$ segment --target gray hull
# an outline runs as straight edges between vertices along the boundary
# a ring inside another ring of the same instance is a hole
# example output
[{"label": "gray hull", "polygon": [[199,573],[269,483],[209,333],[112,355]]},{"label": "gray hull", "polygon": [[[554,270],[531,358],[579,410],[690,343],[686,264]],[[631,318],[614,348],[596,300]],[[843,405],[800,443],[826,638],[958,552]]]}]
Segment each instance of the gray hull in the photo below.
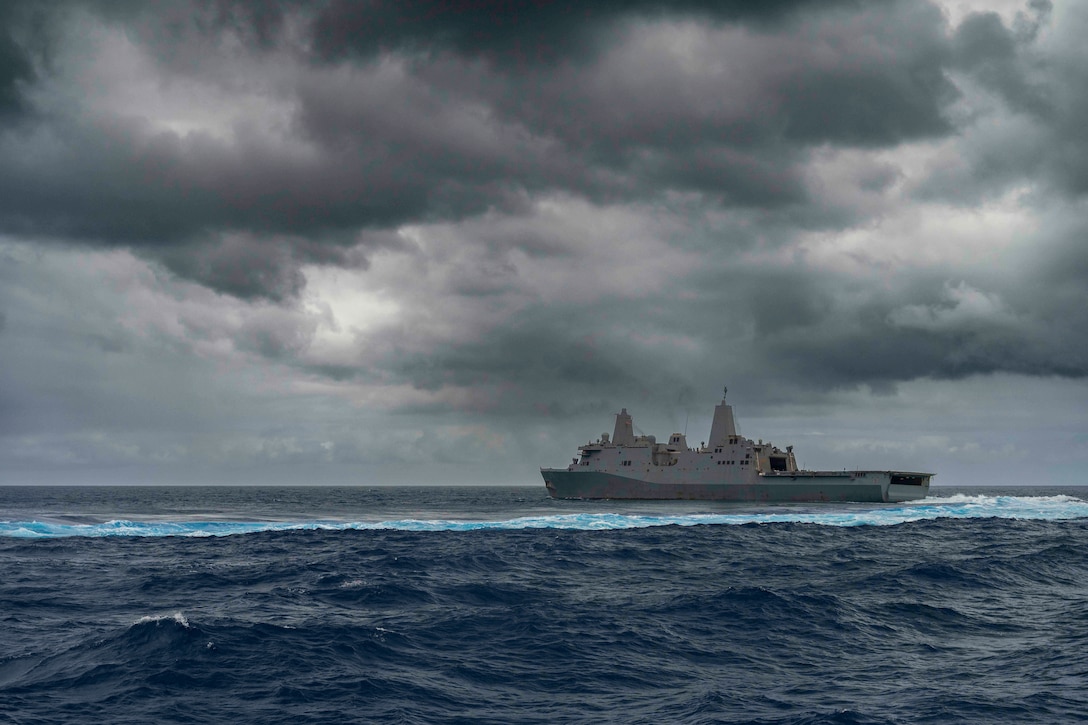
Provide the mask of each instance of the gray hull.
[{"label": "gray hull", "polygon": [[931,474],[893,471],[818,472],[806,471],[760,474],[752,482],[658,483],[601,471],[586,471],[562,469],[542,469],[542,475],[551,498],[571,499],[658,500],[699,500],[749,502],[898,502],[925,498],[929,490]]}]

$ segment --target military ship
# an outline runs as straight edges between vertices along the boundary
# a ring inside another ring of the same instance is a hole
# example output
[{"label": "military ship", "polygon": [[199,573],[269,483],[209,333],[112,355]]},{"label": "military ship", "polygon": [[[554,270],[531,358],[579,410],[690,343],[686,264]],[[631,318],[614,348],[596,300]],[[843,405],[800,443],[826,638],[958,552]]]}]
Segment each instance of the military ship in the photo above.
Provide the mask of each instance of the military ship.
[{"label": "military ship", "polygon": [[737,434],[732,406],[727,405],[724,397],[715,408],[709,440],[696,449],[688,446],[684,433],[673,433],[667,443],[657,443],[655,436],[635,435],[632,418],[625,408],[618,412],[612,437],[605,433],[596,441],[579,446],[579,455],[565,468],[541,468],[541,472],[550,497],[564,499],[673,500],[695,500],[777,502],[898,502],[921,499],[927,496],[933,473],[871,470],[815,471],[798,469],[792,445],[783,449],[761,440],[755,441]]}]

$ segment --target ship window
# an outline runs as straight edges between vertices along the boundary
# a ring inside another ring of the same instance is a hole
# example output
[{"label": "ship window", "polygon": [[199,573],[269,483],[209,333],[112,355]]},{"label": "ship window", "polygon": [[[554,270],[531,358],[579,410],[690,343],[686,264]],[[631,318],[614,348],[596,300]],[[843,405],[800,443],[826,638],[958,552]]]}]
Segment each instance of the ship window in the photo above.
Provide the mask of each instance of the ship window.
[{"label": "ship window", "polygon": [[785,457],[777,457],[773,456],[769,459],[771,471],[786,471],[787,469],[786,461]]}]

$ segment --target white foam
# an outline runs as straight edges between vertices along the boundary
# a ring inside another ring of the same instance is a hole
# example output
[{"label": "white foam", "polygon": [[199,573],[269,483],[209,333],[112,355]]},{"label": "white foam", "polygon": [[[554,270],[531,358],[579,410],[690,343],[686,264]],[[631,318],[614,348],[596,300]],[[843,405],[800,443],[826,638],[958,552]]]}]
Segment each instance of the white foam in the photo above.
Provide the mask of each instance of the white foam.
[{"label": "white foam", "polygon": [[[273,531],[308,530],[368,530],[447,531],[543,529],[608,530],[667,526],[766,524],[791,522],[831,526],[887,526],[922,520],[988,518],[1055,521],[1088,518],[1088,501],[1068,495],[1043,496],[955,495],[933,496],[920,501],[891,505],[869,504],[830,504],[747,507],[741,510],[694,513],[669,513],[669,503],[663,503],[655,513],[633,513],[595,512],[529,516],[495,520],[408,519],[351,522],[320,520],[260,522],[210,521],[149,521],[113,520],[99,524],[59,524],[36,521],[0,521],[0,536],[19,538],[41,538],[131,536],[154,537],[170,536],[204,537]],[[586,508],[602,508],[606,503],[587,504]]]},{"label": "white foam", "polygon": [[181,611],[177,611],[172,614],[164,615],[144,616],[137,620],[134,624],[156,623],[173,621],[187,629],[191,628],[189,622]]},{"label": "white foam", "polygon": [[339,583],[339,588],[344,589],[354,589],[363,587],[367,583],[361,579],[354,579],[346,581]]}]

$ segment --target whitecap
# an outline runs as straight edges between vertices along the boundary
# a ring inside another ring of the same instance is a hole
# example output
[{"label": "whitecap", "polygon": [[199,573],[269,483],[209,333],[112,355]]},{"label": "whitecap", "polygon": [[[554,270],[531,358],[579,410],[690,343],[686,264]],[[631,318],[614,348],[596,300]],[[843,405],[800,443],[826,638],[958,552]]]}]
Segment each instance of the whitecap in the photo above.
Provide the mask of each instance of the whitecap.
[{"label": "whitecap", "polygon": [[139,618],[134,624],[137,625],[141,624],[167,622],[172,621],[187,629],[191,629],[190,623],[181,611],[177,611],[171,614],[159,615],[150,615]]}]

